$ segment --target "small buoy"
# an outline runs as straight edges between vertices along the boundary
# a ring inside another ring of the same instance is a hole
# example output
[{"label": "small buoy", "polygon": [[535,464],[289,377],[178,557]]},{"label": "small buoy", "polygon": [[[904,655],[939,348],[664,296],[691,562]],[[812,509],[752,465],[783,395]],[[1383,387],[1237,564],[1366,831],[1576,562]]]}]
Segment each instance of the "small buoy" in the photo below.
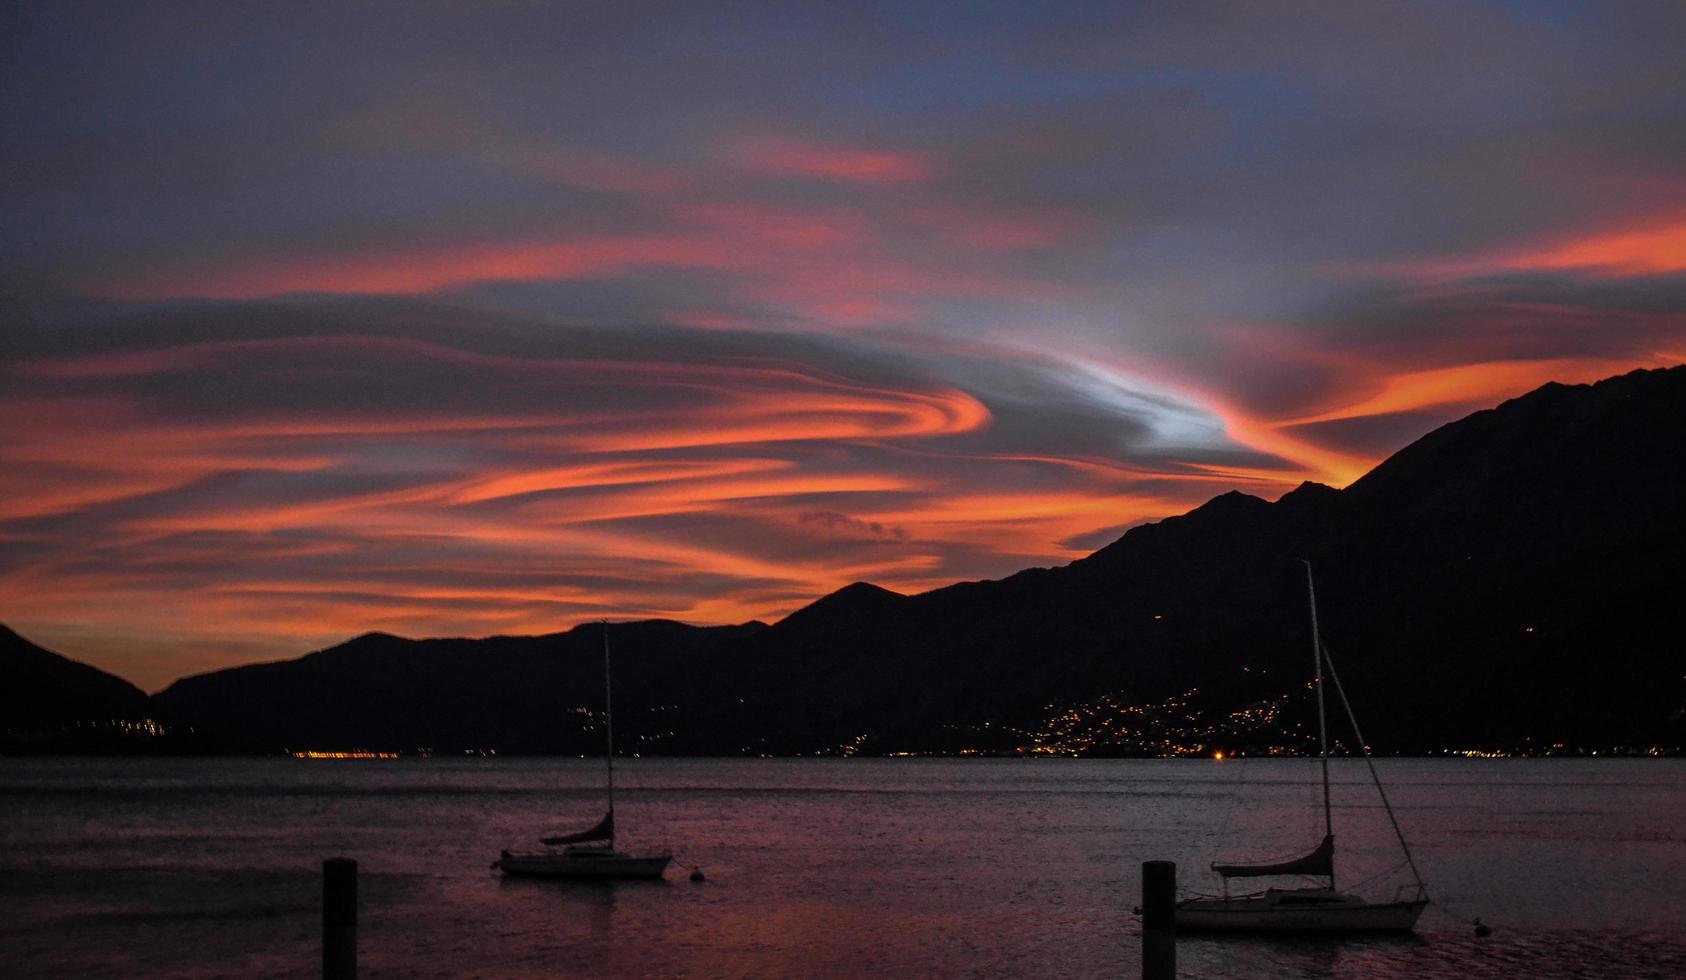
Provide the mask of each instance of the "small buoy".
[{"label": "small buoy", "polygon": [[1479,917],[1473,920],[1475,936],[1478,938],[1484,938],[1490,936],[1492,932],[1491,928],[1483,923]]},{"label": "small buoy", "polygon": [[690,875],[690,880],[694,882],[700,882],[705,880],[705,876],[700,866],[694,867]]}]

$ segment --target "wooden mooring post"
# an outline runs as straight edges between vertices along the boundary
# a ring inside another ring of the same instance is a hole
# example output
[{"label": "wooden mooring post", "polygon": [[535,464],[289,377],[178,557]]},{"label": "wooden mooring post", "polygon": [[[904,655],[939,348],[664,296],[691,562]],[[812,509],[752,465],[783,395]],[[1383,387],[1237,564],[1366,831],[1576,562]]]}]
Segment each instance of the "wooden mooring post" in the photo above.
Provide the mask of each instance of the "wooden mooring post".
[{"label": "wooden mooring post", "polygon": [[1147,861],[1142,864],[1142,980],[1174,980],[1176,972],[1175,904],[1176,878],[1176,864],[1169,861]]},{"label": "wooden mooring post", "polygon": [[357,861],[346,858],[334,858],[323,861],[323,980],[355,980],[357,973]]}]

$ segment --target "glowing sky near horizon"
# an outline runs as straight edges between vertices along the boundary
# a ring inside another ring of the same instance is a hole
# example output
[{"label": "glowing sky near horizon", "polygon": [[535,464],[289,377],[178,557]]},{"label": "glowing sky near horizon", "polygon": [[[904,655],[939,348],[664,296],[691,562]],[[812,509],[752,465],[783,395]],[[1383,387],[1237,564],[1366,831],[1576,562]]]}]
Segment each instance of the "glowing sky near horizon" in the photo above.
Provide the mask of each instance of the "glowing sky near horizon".
[{"label": "glowing sky near horizon", "polygon": [[557,631],[587,619],[664,616],[702,624],[774,618],[856,579],[908,592],[1080,558],[1138,522],[1178,513],[1231,488],[1273,498],[1307,478],[1342,486],[1433,426],[1553,380],[1578,382],[1686,358],[1686,16],[1677,6],[1518,3],[1329,4],[820,5],[554,8],[542,5],[7,5],[0,32],[0,619],[26,636],[155,689],[185,673],[301,653],[372,628],[418,636]]}]

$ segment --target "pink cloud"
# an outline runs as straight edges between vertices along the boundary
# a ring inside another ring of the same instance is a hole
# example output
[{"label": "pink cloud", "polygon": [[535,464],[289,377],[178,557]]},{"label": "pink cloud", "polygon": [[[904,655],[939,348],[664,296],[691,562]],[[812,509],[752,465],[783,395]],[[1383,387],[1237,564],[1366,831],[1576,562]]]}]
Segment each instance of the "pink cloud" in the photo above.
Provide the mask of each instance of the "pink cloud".
[{"label": "pink cloud", "polygon": [[817,252],[871,244],[871,227],[860,214],[841,209],[822,209],[810,207],[785,207],[741,201],[728,203],[689,204],[676,207],[672,216],[681,222],[725,234],[735,240],[751,242],[772,248]]},{"label": "pink cloud", "polygon": [[733,156],[751,172],[774,176],[797,177],[857,184],[888,185],[923,183],[935,176],[935,168],[925,154],[909,151],[875,150],[824,145],[785,138],[757,138],[746,141]]},{"label": "pink cloud", "polygon": [[423,294],[476,282],[554,280],[612,277],[645,266],[722,269],[742,266],[749,260],[726,241],[713,238],[672,234],[668,235],[583,237],[552,242],[537,241],[468,245],[428,249],[394,250],[330,256],[284,256],[111,284],[111,291],[124,299],[154,299],[184,296],[251,298],[298,292],[322,292],[380,294]]},{"label": "pink cloud", "polygon": [[1338,271],[1371,275],[1395,275],[1435,282],[1474,278],[1506,272],[1552,271],[1577,271],[1601,276],[1626,277],[1665,274],[1686,270],[1686,221],[1677,216],[1660,222],[1652,221],[1629,227],[1548,236],[1533,242],[1510,245],[1480,253],[1395,263],[1343,264],[1336,267]]},{"label": "pink cloud", "polygon": [[1612,275],[1652,275],[1686,270],[1686,221],[1576,237],[1549,246],[1499,258],[1500,264],[1513,269],[1591,269]]}]

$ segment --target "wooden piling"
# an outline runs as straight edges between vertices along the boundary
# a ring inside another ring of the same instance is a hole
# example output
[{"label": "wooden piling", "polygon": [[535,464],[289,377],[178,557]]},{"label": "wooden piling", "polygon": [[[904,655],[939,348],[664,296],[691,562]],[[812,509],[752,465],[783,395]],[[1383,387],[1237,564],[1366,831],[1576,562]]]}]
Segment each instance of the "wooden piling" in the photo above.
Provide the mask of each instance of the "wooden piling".
[{"label": "wooden piling", "polygon": [[1142,864],[1142,980],[1174,980],[1176,971],[1175,912],[1176,864],[1169,861],[1147,861]]},{"label": "wooden piling", "polygon": [[346,858],[336,858],[323,861],[323,980],[355,980],[357,973],[357,861]]}]

